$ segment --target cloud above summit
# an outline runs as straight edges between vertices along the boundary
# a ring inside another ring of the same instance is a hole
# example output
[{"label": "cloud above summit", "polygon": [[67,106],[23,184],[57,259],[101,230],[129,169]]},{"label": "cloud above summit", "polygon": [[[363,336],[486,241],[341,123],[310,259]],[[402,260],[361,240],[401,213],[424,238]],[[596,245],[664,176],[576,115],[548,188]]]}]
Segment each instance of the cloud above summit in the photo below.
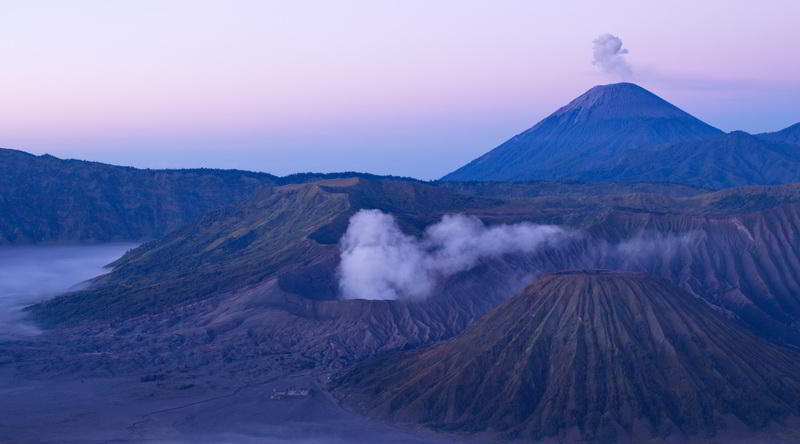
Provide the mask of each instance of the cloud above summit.
[{"label": "cloud above summit", "polygon": [[602,72],[610,74],[623,79],[630,79],[633,74],[632,68],[625,56],[629,51],[623,47],[623,43],[620,38],[611,34],[604,34],[593,40],[593,57],[592,64],[599,68]]}]

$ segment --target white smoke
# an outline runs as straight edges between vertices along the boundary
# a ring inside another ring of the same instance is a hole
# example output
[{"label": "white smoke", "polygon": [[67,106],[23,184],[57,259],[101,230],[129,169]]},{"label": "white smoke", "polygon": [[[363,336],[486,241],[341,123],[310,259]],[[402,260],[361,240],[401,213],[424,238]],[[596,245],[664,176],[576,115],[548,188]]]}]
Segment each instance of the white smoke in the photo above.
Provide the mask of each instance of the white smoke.
[{"label": "white smoke", "polygon": [[604,34],[593,40],[593,59],[592,64],[596,66],[604,72],[618,76],[624,79],[629,79],[632,75],[632,68],[624,56],[630,51],[623,48],[623,44],[621,39],[611,34]]},{"label": "white smoke", "polygon": [[698,242],[702,234],[698,231],[691,231],[680,234],[668,234],[654,233],[640,234],[617,245],[616,250],[619,257],[622,258],[623,265],[627,267],[632,267],[644,261],[651,260],[659,260],[663,262],[668,262],[684,252],[689,252],[690,246]]},{"label": "white smoke", "polygon": [[421,299],[429,296],[438,280],[473,267],[483,258],[497,257],[514,253],[531,253],[544,246],[552,245],[573,235],[570,231],[554,226],[524,223],[486,227],[477,217],[461,215],[447,215],[439,222],[428,227],[421,238],[406,235],[401,231],[393,217],[378,210],[362,210],[351,217],[347,231],[341,241],[341,262],[338,270],[340,290],[343,298],[354,299]]},{"label": "white smoke", "polygon": [[649,272],[655,272],[658,267],[668,267],[674,260],[684,260],[685,256],[691,254],[694,246],[703,239],[703,232],[695,230],[681,233],[661,233],[649,230],[640,232],[618,243],[612,243],[602,240],[596,240],[589,244],[584,262],[589,267],[594,267]]}]

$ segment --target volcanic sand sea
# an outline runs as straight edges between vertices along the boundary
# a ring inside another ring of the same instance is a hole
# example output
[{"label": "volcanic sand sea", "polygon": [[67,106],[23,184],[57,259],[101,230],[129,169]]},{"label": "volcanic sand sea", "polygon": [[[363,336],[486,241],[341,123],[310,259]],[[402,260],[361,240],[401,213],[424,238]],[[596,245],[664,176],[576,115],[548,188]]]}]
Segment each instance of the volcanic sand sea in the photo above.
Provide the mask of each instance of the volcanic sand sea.
[{"label": "volcanic sand sea", "polygon": [[[159,381],[144,381],[138,377],[102,377],[73,374],[29,377],[15,368],[14,350],[45,337],[33,324],[25,321],[22,309],[28,305],[85,285],[85,281],[109,271],[104,267],[137,245],[130,243],[57,246],[0,246],[0,401],[0,442],[53,443],[119,442],[130,443],[285,443],[306,444],[383,443],[446,444],[455,442],[424,432],[413,432],[365,419],[341,409],[324,390],[318,376],[299,375],[282,378],[270,378],[231,389],[230,384],[213,390],[213,382],[179,389]],[[273,391],[292,387],[312,387],[311,396],[300,399],[270,400]]]},{"label": "volcanic sand sea", "polygon": [[[144,383],[134,378],[93,378],[43,381],[17,378],[0,368],[0,397],[6,402],[0,403],[0,442],[51,443],[122,443],[177,444],[199,443],[204,444],[245,444],[256,443],[279,444],[369,444],[379,442],[389,444],[452,444],[462,442],[428,432],[407,430],[363,418],[342,409],[323,388],[322,380],[310,375],[299,375],[251,384],[229,391],[215,391],[197,387],[179,391],[159,389],[158,383]],[[311,396],[297,399],[271,399],[272,390],[283,390],[290,387],[307,387],[311,389]]]}]

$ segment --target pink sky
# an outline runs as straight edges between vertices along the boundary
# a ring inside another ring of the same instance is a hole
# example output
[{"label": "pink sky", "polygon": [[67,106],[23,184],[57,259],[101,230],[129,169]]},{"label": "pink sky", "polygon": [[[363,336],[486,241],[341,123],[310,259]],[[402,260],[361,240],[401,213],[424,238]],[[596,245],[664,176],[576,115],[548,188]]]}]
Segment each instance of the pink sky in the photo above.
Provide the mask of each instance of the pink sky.
[{"label": "pink sky", "polygon": [[40,153],[148,167],[217,167],[255,169],[280,174],[302,171],[356,170],[430,178],[440,176],[532,125],[591,86],[618,80],[591,65],[592,39],[609,32],[623,39],[635,81],[721,130],[772,131],[800,121],[800,1],[618,2],[600,5],[587,2],[481,1],[386,1],[141,1],[5,2],[0,15],[0,79],[0,146]]}]

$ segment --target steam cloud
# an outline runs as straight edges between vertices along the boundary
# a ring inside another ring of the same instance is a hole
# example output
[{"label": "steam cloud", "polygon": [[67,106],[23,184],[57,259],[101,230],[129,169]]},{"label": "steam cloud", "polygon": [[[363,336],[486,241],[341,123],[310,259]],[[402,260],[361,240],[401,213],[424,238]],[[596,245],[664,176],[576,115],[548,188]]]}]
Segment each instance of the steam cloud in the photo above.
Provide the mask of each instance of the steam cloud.
[{"label": "steam cloud", "polygon": [[632,69],[630,65],[624,57],[629,51],[623,48],[623,44],[621,39],[611,34],[604,34],[593,40],[593,59],[592,64],[598,67],[604,72],[616,75],[624,79],[632,77]]},{"label": "steam cloud", "polygon": [[339,284],[342,297],[353,299],[422,299],[430,294],[438,280],[473,267],[483,258],[497,257],[514,253],[531,253],[544,246],[553,244],[570,237],[571,232],[555,226],[522,223],[487,227],[476,217],[461,215],[447,215],[439,222],[428,227],[420,239],[405,234],[401,231],[393,217],[378,210],[362,210],[351,217],[347,231],[341,241],[341,260],[339,268]]},{"label": "steam cloud", "polygon": [[659,274],[674,261],[691,252],[691,247],[702,239],[702,232],[694,231],[676,234],[644,231],[618,243],[612,243],[599,239],[588,239],[584,233],[568,230],[555,226],[524,223],[486,227],[477,217],[461,215],[447,215],[439,222],[428,227],[420,238],[403,233],[392,216],[377,210],[362,210],[351,217],[348,228],[340,243],[341,257],[338,274],[341,297],[349,299],[413,300],[428,298],[438,282],[447,277],[472,268],[482,259],[497,258],[510,254],[531,254],[540,251],[543,247],[566,248],[567,241],[575,241],[585,253],[569,263],[549,263],[545,260],[527,271],[526,283],[534,275],[565,268],[604,268],[642,271]]},{"label": "steam cloud", "polygon": [[690,254],[692,246],[702,239],[703,233],[699,231],[691,231],[678,234],[674,233],[663,233],[648,231],[643,231],[619,243],[611,244],[604,241],[597,241],[590,245],[587,251],[588,256],[585,261],[590,267],[621,269],[634,271],[655,272],[654,268],[668,266],[672,260],[681,259],[681,254]]}]

